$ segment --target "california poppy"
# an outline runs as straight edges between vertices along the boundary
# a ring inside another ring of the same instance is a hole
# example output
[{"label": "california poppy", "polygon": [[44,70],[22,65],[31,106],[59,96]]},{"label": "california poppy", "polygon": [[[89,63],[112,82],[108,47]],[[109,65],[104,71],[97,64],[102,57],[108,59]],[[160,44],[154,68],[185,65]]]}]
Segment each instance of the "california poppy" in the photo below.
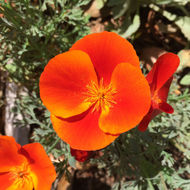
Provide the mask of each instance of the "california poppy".
[{"label": "california poppy", "polygon": [[0,136],[0,189],[13,190],[22,190],[20,189],[27,190],[50,190],[52,184],[56,177],[56,173],[54,167],[46,153],[41,144],[37,143],[33,143],[22,146],[22,147],[18,144],[16,142],[13,137],[7,136]]},{"label": "california poppy", "polygon": [[147,80],[150,86],[151,94],[151,106],[149,111],[147,115],[143,118],[138,127],[139,131],[145,131],[147,128],[149,123],[154,117],[163,112],[168,113],[173,113],[174,111],[172,107],[167,103],[166,103],[170,86],[172,81],[174,72],[176,71],[180,61],[177,55],[176,55],[172,53],[166,53],[158,58],[157,62],[156,62],[151,70],[146,77]]},{"label": "california poppy", "polygon": [[84,150],[88,151],[101,149],[108,145],[116,139],[118,135],[133,128],[139,123],[149,110],[151,101],[149,85],[142,73],[139,66],[139,60],[133,47],[127,40],[112,32],[102,32],[88,35],[75,43],[69,51],[58,55],[51,59],[45,68],[40,78],[40,95],[44,104],[51,113],[51,119],[54,129],[63,141],[67,142],[74,149]]}]

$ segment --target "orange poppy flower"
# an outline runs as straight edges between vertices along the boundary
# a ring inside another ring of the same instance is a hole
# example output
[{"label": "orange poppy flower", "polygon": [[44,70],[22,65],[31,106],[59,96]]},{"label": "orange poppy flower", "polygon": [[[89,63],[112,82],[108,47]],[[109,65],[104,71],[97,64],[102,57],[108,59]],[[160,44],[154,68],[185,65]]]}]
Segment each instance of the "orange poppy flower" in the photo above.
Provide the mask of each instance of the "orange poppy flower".
[{"label": "orange poppy flower", "polygon": [[101,149],[108,145],[116,139],[118,135],[133,128],[139,123],[149,110],[151,98],[149,86],[139,67],[139,60],[133,47],[127,40],[112,32],[103,32],[101,33],[91,34],[76,42],[69,51],[58,55],[51,59],[45,68],[40,78],[40,95],[44,104],[51,113],[51,119],[54,129],[63,141],[67,142],[71,147],[75,149],[88,151]]},{"label": "orange poppy flower", "polygon": [[37,143],[28,144],[21,147],[19,144],[17,144],[13,137],[7,136],[0,136],[0,189],[5,190],[22,190],[20,189],[27,190],[50,190],[52,184],[56,177],[56,173],[54,167],[46,153],[41,144]]},{"label": "orange poppy flower", "polygon": [[172,53],[166,53],[158,58],[157,62],[156,62],[151,70],[146,77],[147,80],[150,86],[151,94],[151,105],[150,109],[148,113],[139,124],[138,129],[141,131],[145,131],[147,128],[150,121],[156,116],[162,112],[169,113],[173,113],[174,111],[173,109],[170,105],[166,103],[170,86],[172,81],[174,72],[176,71],[180,61],[177,55],[176,55]]}]

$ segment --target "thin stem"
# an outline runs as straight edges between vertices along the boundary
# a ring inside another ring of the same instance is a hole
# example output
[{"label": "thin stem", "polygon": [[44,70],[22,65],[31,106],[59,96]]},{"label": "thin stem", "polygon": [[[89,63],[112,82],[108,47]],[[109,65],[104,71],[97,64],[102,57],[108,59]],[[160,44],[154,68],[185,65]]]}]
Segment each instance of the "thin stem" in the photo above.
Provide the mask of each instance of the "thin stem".
[{"label": "thin stem", "polygon": [[49,149],[48,151],[47,149],[47,154],[50,153],[53,148],[55,148],[55,147],[58,143],[60,140],[58,137],[56,140]]}]

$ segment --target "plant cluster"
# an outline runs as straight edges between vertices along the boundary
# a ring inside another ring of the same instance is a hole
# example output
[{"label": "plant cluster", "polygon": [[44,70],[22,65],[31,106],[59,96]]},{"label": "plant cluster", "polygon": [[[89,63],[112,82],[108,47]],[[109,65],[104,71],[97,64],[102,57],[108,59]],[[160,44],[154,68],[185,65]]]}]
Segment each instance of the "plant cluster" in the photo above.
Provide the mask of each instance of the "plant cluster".
[{"label": "plant cluster", "polygon": [[[16,121],[15,127],[24,127],[29,124],[31,128],[31,141],[39,142],[45,149],[47,153],[53,155],[55,160],[54,164],[58,173],[58,180],[64,175],[71,177],[69,166],[76,168],[76,160],[70,153],[70,147],[58,137],[52,127],[50,119],[50,114],[42,104],[39,95],[39,78],[45,66],[51,58],[60,53],[67,51],[77,40],[90,33],[90,29],[87,25],[89,21],[89,17],[84,15],[85,6],[93,1],[87,0],[10,0],[6,1],[0,0],[0,68],[8,74],[8,80],[16,83],[22,92],[23,88],[26,94],[18,93],[13,111],[15,115],[19,114],[23,114],[23,120]],[[131,130],[126,133],[121,134],[119,138],[106,148],[102,150],[103,156],[90,160],[91,163],[105,169],[108,176],[114,176],[115,181],[112,190],[138,189],[140,190],[149,189],[180,189],[188,190],[190,185],[189,173],[190,151],[189,134],[190,128],[190,107],[189,78],[186,77],[180,89],[180,95],[174,92],[179,91],[178,86],[181,79],[178,72],[172,85],[168,99],[175,111],[174,113],[169,115],[164,113],[154,118],[149,125],[149,129],[142,133],[136,129]],[[189,21],[190,19],[188,11],[189,5],[189,0],[123,0],[97,0],[101,5],[102,10],[107,7],[111,12],[111,17],[117,24],[113,26],[111,21],[108,30],[113,30],[120,34],[124,37],[128,37],[134,40],[140,36],[139,31],[143,23],[140,13],[141,9],[150,9],[161,15],[178,28],[187,40],[187,48],[189,41]]]}]

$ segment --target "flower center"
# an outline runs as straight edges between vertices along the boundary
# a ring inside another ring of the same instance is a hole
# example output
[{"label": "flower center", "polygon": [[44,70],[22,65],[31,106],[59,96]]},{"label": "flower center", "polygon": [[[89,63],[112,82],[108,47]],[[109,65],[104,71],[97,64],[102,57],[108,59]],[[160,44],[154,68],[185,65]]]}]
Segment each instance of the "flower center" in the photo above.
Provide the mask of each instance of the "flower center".
[{"label": "flower center", "polygon": [[30,177],[31,172],[29,166],[25,163],[20,166],[18,166],[11,168],[10,173],[12,180],[14,180],[14,184],[17,188],[21,189],[25,187],[28,187],[28,189],[33,189],[33,183],[31,175]]},{"label": "flower center", "polygon": [[158,93],[158,91],[155,91],[152,97],[152,100],[156,103],[158,104],[162,102],[163,101],[159,98]]},{"label": "flower center", "polygon": [[91,81],[91,83],[86,86],[88,91],[84,94],[88,97],[85,100],[85,102],[90,102],[92,106],[93,104],[94,106],[94,107],[92,111],[98,110],[97,111],[104,109],[106,109],[112,107],[113,104],[117,104],[116,103],[113,98],[116,93],[116,90],[113,88],[112,88],[111,84],[105,87],[103,83],[103,78],[102,78],[99,85],[98,86],[95,82]]}]

